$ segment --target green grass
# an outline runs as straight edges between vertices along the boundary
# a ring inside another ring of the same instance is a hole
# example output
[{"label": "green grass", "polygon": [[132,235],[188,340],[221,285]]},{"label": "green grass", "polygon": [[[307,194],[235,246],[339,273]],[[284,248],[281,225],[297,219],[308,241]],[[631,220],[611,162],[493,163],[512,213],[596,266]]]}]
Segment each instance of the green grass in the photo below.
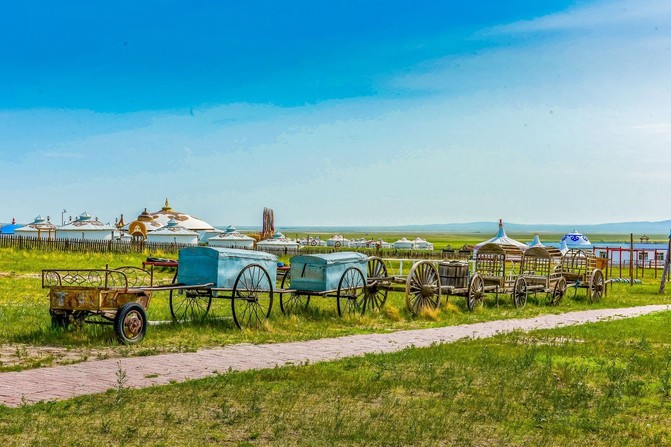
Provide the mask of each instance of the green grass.
[{"label": "green grass", "polygon": [[[597,304],[589,304],[582,289],[574,300],[572,289],[558,307],[545,306],[543,296],[531,297],[525,309],[515,309],[508,294],[501,296],[498,307],[492,294],[488,296],[484,307],[472,313],[466,309],[464,297],[454,297],[444,300],[438,312],[428,312],[420,316],[413,316],[406,310],[404,293],[394,292],[389,294],[386,306],[380,313],[359,317],[338,318],[334,298],[313,298],[307,311],[292,315],[282,315],[279,308],[279,300],[276,294],[272,315],[265,326],[259,330],[237,330],[231,318],[230,301],[215,298],[207,321],[183,324],[168,323],[149,327],[144,341],[136,346],[121,346],[116,342],[110,326],[88,325],[61,330],[51,327],[46,289],[42,289],[38,273],[42,268],[77,267],[85,268],[126,265],[140,265],[145,256],[88,255],[31,251],[0,250],[0,272],[15,272],[8,275],[0,275],[0,345],[20,347],[0,357],[0,371],[15,370],[101,357],[143,355],[166,352],[192,351],[204,347],[219,346],[243,342],[257,343],[302,340],[353,334],[433,327],[512,318],[530,317],[541,314],[598,308],[625,307],[655,303],[669,303],[668,297],[657,295],[658,281],[649,277],[643,285],[630,286],[623,284],[615,284],[607,297]],[[149,320],[170,322],[170,316],[167,292],[154,293],[148,312]],[[60,350],[23,350],[24,346],[54,347]],[[156,273],[164,280],[170,278],[170,271]],[[80,352],[80,356],[72,356],[72,351]]]},{"label": "green grass", "polygon": [[140,390],[126,389],[123,370],[117,371],[117,388],[105,394],[11,409],[0,407],[0,438],[4,445],[279,445],[345,445],[424,446],[445,445],[640,446],[671,444],[671,345],[668,335],[671,315],[670,311],[638,318],[550,330],[521,333],[381,355],[372,355],[335,362],[240,373],[229,372],[207,379]]}]

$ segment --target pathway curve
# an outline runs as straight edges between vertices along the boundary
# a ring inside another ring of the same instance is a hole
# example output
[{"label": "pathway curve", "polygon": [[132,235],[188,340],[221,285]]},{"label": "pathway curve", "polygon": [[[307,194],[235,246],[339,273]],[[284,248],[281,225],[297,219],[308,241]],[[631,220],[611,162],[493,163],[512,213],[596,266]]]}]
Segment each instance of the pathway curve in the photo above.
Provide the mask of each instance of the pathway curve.
[{"label": "pathway curve", "polygon": [[77,364],[35,369],[18,372],[0,373],[0,404],[14,406],[42,401],[60,400],[88,394],[100,393],[117,386],[117,373],[123,370],[126,374],[125,387],[138,388],[206,377],[231,370],[240,371],[254,369],[260,369],[292,364],[312,363],[363,355],[367,353],[385,353],[397,351],[410,347],[426,347],[436,343],[448,343],[467,338],[482,338],[518,330],[545,329],[615,319],[628,318],[671,309],[671,305],[650,305],[630,308],[589,310],[539,316],[533,318],[502,320],[437,328],[401,331],[391,333],[358,335],[298,342],[254,345],[250,344],[237,344],[215,349],[205,349],[192,353],[183,353],[93,361]]}]

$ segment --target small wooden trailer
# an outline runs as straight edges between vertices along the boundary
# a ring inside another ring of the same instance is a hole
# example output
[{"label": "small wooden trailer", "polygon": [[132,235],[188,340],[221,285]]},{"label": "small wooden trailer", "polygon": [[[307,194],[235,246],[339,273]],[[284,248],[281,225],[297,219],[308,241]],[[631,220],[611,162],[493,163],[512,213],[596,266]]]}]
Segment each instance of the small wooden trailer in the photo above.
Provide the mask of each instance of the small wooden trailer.
[{"label": "small wooden trailer", "polygon": [[497,305],[499,294],[511,294],[514,306],[520,308],[526,305],[528,292],[525,280],[519,276],[523,253],[517,246],[504,244],[488,243],[479,248],[475,257],[475,270],[482,283],[480,287],[482,294],[489,293],[495,293]]},{"label": "small wooden trailer", "polygon": [[579,249],[570,249],[562,256],[559,271],[567,283],[568,287],[574,287],[574,298],[577,294],[577,289],[582,288],[586,290],[587,299],[590,303],[595,302],[599,302],[605,290],[605,283],[603,271],[600,267],[601,263],[606,261],[597,257],[592,251]]},{"label": "small wooden trailer", "polygon": [[113,326],[116,337],[121,343],[132,344],[140,342],[145,337],[147,326],[147,318],[146,311],[149,306],[153,290],[150,273],[143,269],[129,266],[127,267],[96,269],[51,269],[42,271],[42,287],[49,289],[50,314],[52,325],[56,327],[66,327],[71,323],[109,324]]},{"label": "small wooden trailer", "polygon": [[534,293],[532,294],[543,293],[546,295],[546,302],[550,305],[558,305],[565,293],[566,289],[566,280],[558,267],[561,261],[561,252],[557,249],[541,246],[535,246],[527,249],[524,253],[521,260],[519,275],[520,289],[525,289],[527,293]]}]

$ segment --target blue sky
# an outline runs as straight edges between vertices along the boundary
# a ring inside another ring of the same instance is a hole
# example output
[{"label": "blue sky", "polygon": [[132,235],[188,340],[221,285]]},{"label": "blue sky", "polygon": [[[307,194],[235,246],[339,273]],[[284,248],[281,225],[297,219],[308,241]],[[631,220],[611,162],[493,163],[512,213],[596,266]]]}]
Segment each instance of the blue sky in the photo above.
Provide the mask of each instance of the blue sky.
[{"label": "blue sky", "polygon": [[403,2],[168,2],[0,2],[0,171],[4,176],[0,221],[30,221],[40,213],[59,221],[63,208],[72,216],[87,211],[105,221],[160,208],[167,196],[175,208],[219,225],[259,225],[263,206],[274,207],[277,225],[389,225],[504,220],[525,223],[590,223],[671,218],[662,201],[671,184],[671,4],[665,1],[611,1]]}]

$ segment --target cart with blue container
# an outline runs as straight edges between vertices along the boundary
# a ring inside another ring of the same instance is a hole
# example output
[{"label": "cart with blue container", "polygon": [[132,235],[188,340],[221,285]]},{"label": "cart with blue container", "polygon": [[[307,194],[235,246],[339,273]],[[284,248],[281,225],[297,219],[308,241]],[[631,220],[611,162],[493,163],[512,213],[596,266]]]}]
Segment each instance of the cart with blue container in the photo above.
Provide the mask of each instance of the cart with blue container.
[{"label": "cart with blue container", "polygon": [[211,247],[190,247],[179,250],[178,268],[173,285],[165,288],[170,291],[170,309],[173,319],[180,322],[203,320],[209,312],[213,299],[218,298],[230,300],[233,320],[239,328],[261,326],[270,315],[272,309],[274,288],[277,276],[277,257],[268,253],[249,250]]},{"label": "cart with blue container", "polygon": [[380,308],[386,299],[386,291],[378,290],[373,283],[368,288],[369,259],[366,255],[354,252],[338,252],[334,253],[306,255],[298,255],[291,258],[290,269],[284,277],[279,292],[281,309],[283,313],[289,313],[307,308],[312,297],[328,297],[335,298],[337,302],[337,311],[340,316],[348,314],[362,314]]}]

